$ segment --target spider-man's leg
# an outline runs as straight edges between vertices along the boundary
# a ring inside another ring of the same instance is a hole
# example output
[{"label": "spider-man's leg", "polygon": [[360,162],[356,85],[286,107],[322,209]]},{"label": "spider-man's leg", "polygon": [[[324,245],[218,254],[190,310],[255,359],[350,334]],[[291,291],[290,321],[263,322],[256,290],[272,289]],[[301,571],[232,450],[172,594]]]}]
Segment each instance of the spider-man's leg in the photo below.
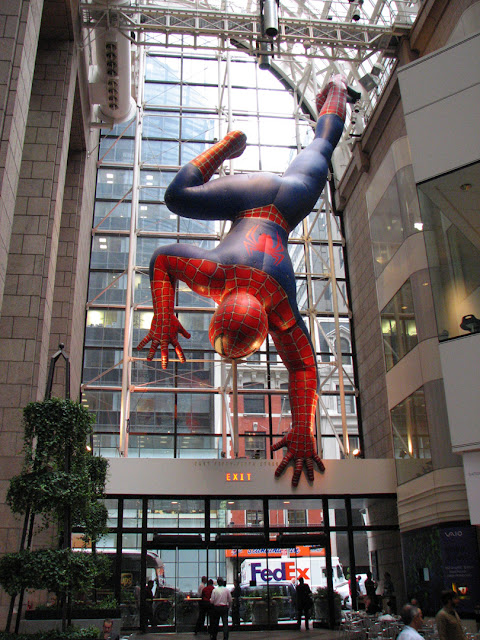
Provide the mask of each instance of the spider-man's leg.
[{"label": "spider-man's leg", "polygon": [[299,223],[311,211],[324,188],[333,151],[341,136],[345,120],[348,89],[345,79],[341,76],[335,76],[327,86],[317,123],[314,140],[298,154],[284,174],[282,180],[282,184],[275,199],[274,204],[283,214],[292,227]]},{"label": "spider-man's leg", "polygon": [[292,479],[292,485],[297,486],[305,462],[307,474],[309,481],[314,481],[314,461],[321,472],[325,471],[324,465],[317,453],[316,443],[314,435],[316,405],[318,400],[318,376],[315,353],[304,323],[301,319],[296,325],[285,331],[270,327],[270,333],[276,346],[277,350],[289,373],[289,394],[292,416],[292,426],[288,434],[271,448],[277,450],[287,445],[288,451],[277,468],[275,476],[279,476],[284,470],[290,461],[294,459],[294,471]]},{"label": "spider-man's leg", "polygon": [[241,211],[271,204],[280,184],[280,177],[272,174],[254,174],[250,175],[240,174],[226,176],[210,181],[211,177],[217,168],[227,159],[239,156],[245,148],[246,135],[239,131],[229,132],[226,137],[180,169],[167,189],[165,195],[165,201],[169,209],[176,214],[189,218],[215,220],[227,219],[232,220]]},{"label": "spider-man's leg", "polygon": [[225,269],[215,261],[207,259],[208,253],[200,248],[192,245],[173,244],[161,247],[154,253],[150,265],[150,276],[154,314],[149,332],[136,348],[141,349],[151,340],[151,344],[147,359],[151,361],[160,345],[162,368],[166,368],[168,364],[168,353],[169,343],[173,346],[180,361],[185,362],[183,351],[178,341],[178,333],[189,339],[190,334],[184,329],[174,313],[175,284],[177,280],[182,280],[194,291],[204,296],[219,299],[225,287]]}]

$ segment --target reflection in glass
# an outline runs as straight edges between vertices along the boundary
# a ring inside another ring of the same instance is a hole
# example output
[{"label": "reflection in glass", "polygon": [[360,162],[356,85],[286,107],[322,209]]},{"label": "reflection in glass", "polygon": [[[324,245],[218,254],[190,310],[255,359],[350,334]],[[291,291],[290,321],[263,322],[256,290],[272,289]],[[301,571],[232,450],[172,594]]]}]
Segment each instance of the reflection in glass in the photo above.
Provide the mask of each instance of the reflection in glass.
[{"label": "reflection in glass", "polygon": [[423,388],[421,388],[390,410],[393,433],[394,451],[395,458],[402,462],[397,465],[399,479],[405,480],[431,471],[431,461],[430,436]]},{"label": "reflection in glass", "polygon": [[205,525],[205,513],[203,500],[188,499],[152,499],[148,500],[147,515],[147,526],[156,530],[185,527],[190,528],[202,529]]},{"label": "reflection in glass", "polygon": [[418,344],[418,340],[414,309],[411,284],[408,279],[381,312],[381,322],[385,353],[385,358],[387,371],[391,369],[394,365]]},{"label": "reflection in glass", "polygon": [[210,503],[210,522],[212,528],[240,528],[251,527],[256,528],[263,527],[264,522],[263,501],[260,499],[254,499],[244,500],[227,498],[229,499],[212,499]]},{"label": "reflection in glass", "polygon": [[[477,182],[478,168],[477,164],[430,181],[418,187],[430,275],[437,322],[438,333],[440,340],[464,335],[480,330],[480,323],[472,322],[472,329],[461,328],[462,320],[466,315],[480,319],[480,298],[478,294],[480,286],[480,276],[478,266],[480,259],[480,250],[475,240],[478,234],[478,189],[470,187]],[[462,190],[461,185],[471,185]]]}]

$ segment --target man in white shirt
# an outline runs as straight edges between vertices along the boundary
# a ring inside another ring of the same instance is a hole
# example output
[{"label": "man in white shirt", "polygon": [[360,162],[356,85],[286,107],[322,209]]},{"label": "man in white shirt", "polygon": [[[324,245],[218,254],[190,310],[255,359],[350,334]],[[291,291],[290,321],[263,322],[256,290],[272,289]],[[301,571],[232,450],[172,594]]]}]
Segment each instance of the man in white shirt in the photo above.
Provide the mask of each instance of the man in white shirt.
[{"label": "man in white shirt", "polygon": [[411,604],[405,604],[401,613],[401,618],[405,625],[406,625],[399,635],[397,636],[397,640],[424,640],[422,636],[417,632],[423,625],[423,616],[420,608]]},{"label": "man in white shirt", "polygon": [[222,620],[223,636],[224,640],[228,640],[228,617],[229,609],[232,603],[232,596],[230,590],[226,588],[224,579],[218,576],[217,581],[217,586],[213,591],[211,597],[210,602],[213,607],[211,618],[211,639],[216,640],[218,631],[220,617]]}]

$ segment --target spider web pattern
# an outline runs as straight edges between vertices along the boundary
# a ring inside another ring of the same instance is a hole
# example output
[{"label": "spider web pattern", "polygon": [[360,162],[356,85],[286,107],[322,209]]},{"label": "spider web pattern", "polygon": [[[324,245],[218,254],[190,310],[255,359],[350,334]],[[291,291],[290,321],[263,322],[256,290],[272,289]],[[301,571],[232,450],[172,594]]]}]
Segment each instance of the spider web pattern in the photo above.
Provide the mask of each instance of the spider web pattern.
[{"label": "spider web pattern", "polygon": [[[233,292],[243,291],[251,294],[261,301],[269,317],[269,324],[284,330],[294,325],[296,321],[294,314],[286,293],[277,281],[271,276],[260,270],[242,265],[223,265],[211,260],[159,255],[155,262],[152,283],[152,296],[154,300],[154,305],[157,309],[169,304],[173,309],[173,288],[168,278],[168,283],[164,282],[166,270],[171,278],[182,280],[193,290],[201,295],[212,298],[219,303],[228,295]],[[164,289],[171,290],[168,294]]]},{"label": "spider web pattern", "polygon": [[237,218],[258,218],[271,221],[277,224],[285,231],[289,234],[290,228],[280,211],[272,204],[267,206],[254,208],[240,212]]},{"label": "spider web pattern", "polygon": [[209,338],[216,351],[222,355],[233,359],[246,357],[258,349],[266,338],[268,327],[267,317],[263,307],[256,297],[243,293],[235,293],[225,298],[214,314],[209,331]]},{"label": "spider web pattern", "polygon": [[321,93],[318,94],[316,98],[316,104],[318,115],[318,117],[328,114],[334,114],[339,116],[344,122],[346,118],[347,86],[345,78],[340,75],[336,75],[332,79],[326,86]]},{"label": "spider web pattern", "polygon": [[235,158],[242,154],[246,146],[246,135],[240,131],[234,131],[229,133],[219,142],[214,145],[191,161],[192,164],[200,169],[203,177],[204,183],[210,179],[216,170],[225,160]]}]

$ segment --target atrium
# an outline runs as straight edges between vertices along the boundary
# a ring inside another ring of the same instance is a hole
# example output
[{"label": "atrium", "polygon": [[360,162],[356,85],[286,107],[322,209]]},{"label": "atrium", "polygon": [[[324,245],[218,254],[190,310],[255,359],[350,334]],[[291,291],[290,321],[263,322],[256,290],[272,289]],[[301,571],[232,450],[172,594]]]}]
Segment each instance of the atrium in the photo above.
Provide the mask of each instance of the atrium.
[{"label": "atrium", "polygon": [[[480,135],[476,118],[480,96],[480,3],[473,0],[184,0],[15,0],[0,9],[3,49],[0,61],[0,283],[2,384],[0,388],[1,523],[2,551],[18,551],[23,527],[4,502],[8,484],[22,464],[23,407],[45,397],[53,356],[56,366],[51,395],[78,400],[96,418],[88,449],[109,459],[107,501],[109,530],[95,549],[114,558],[114,572],[104,590],[122,605],[122,629],[144,626],[136,591],[150,579],[156,581],[168,606],[156,607],[154,628],[165,631],[194,630],[181,605],[196,592],[202,576],[224,576],[229,586],[238,580],[242,590],[241,628],[293,628],[296,614],[286,605],[289,580],[308,575],[312,590],[327,588],[328,613],[318,624],[335,627],[335,590],[347,609],[363,607],[362,593],[350,591],[350,578],[372,571],[382,597],[385,573],[392,575],[396,597],[380,599],[383,609],[394,611],[415,597],[426,615],[435,615],[443,588],[459,590],[461,617],[473,621],[480,598],[479,528],[480,522],[480,401],[476,381],[480,336],[480,196]],[[347,107],[345,126],[330,163],[326,185],[310,214],[289,232],[288,251],[294,270],[298,308],[315,350],[319,381],[314,440],[326,468],[292,486],[292,466],[275,476],[286,450],[276,449],[293,424],[288,373],[270,334],[251,356],[235,361],[220,357],[208,339],[215,303],[177,281],[174,311],[191,338],[179,337],[186,362],[171,350],[168,366],[136,346],[146,337],[154,316],[149,265],[155,250],[166,245],[195,245],[205,251],[217,248],[230,231],[230,221],[178,217],[165,205],[165,191],[179,170],[235,129],[248,136],[243,155],[225,161],[212,178],[266,172],[279,177],[315,136],[316,97],[338,73],[361,95]],[[0,618],[4,624],[12,602],[0,589]],[[266,600],[266,611],[255,619],[252,599],[260,596]],[[49,533],[35,534],[33,547],[49,546]],[[72,548],[83,547],[82,531],[72,532]],[[44,604],[45,593],[30,596],[32,607]]]}]

